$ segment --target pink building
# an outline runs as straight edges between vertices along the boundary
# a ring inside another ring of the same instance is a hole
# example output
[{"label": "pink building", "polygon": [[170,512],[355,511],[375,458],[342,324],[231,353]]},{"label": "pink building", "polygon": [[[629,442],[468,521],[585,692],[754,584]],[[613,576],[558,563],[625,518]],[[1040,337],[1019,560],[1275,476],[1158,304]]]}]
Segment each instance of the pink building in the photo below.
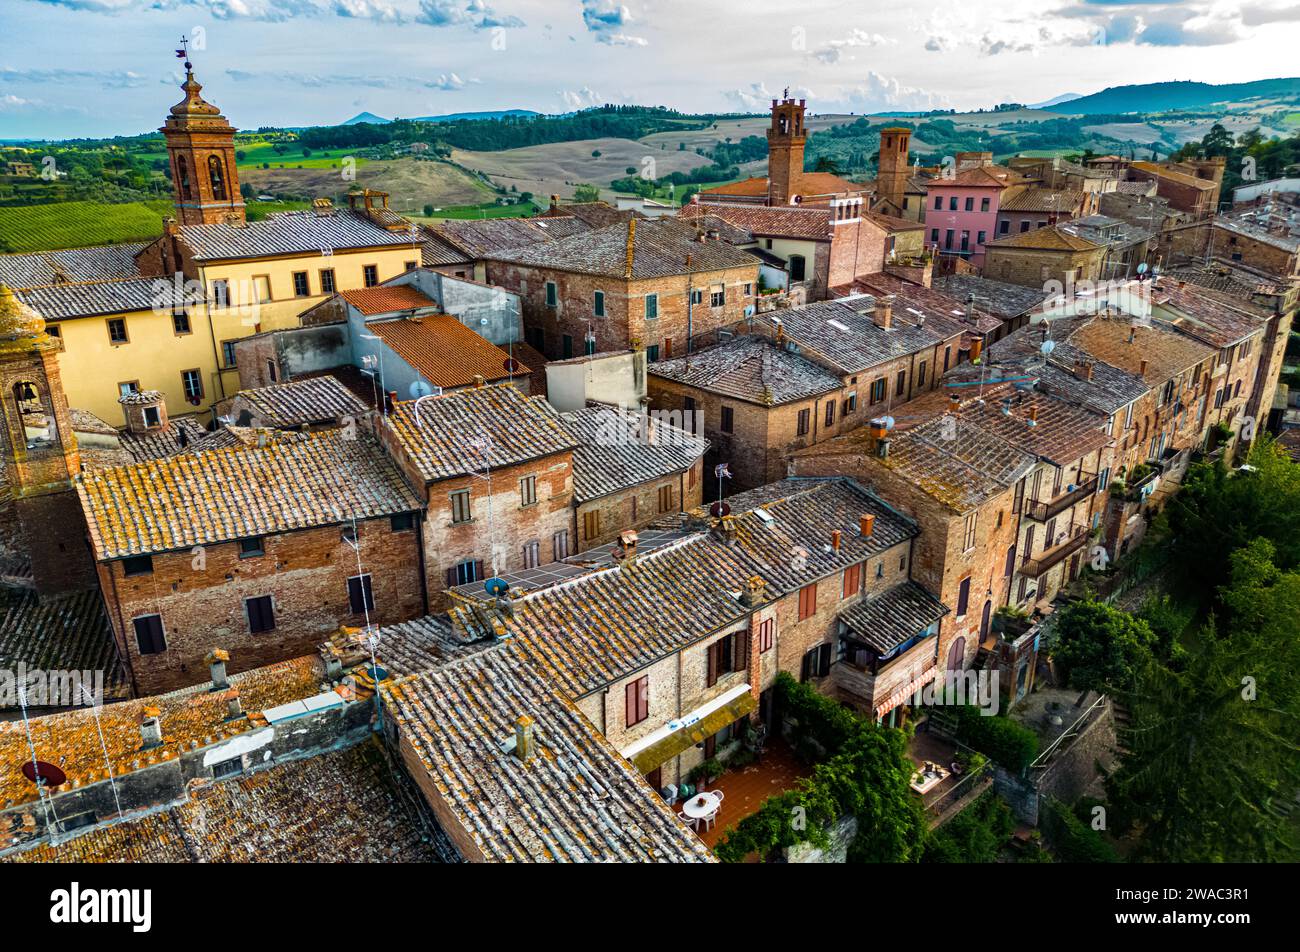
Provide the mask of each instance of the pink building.
[{"label": "pink building", "polygon": [[976,267],[982,267],[986,242],[995,240],[1002,193],[1010,186],[1018,184],[1023,180],[1018,174],[1008,169],[993,165],[982,165],[960,171],[950,178],[940,177],[929,181],[925,222],[927,230],[927,243],[941,254],[960,256]]}]

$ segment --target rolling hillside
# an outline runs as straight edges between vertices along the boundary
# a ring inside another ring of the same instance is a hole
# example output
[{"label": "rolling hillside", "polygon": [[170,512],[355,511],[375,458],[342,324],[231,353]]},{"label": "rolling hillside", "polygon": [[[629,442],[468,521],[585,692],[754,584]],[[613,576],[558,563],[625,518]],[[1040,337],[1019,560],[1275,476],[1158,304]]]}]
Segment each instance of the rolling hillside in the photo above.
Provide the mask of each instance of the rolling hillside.
[{"label": "rolling hillside", "polygon": [[1280,78],[1243,83],[1219,85],[1185,81],[1111,87],[1096,93],[1054,105],[1052,111],[1060,114],[1081,115],[1141,112],[1152,113],[1260,98],[1300,98],[1300,78]]}]

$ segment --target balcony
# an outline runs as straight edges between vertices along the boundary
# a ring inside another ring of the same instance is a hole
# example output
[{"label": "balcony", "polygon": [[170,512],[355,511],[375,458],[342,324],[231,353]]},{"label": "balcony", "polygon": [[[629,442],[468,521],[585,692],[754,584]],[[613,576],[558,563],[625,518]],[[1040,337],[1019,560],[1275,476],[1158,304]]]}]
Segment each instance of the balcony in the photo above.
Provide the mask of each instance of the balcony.
[{"label": "balcony", "polygon": [[1048,501],[1026,501],[1025,513],[1028,518],[1044,523],[1070,508],[1078,502],[1087,498],[1096,491],[1098,484],[1098,474],[1082,474],[1083,482],[1072,489]]},{"label": "balcony", "polygon": [[1086,546],[1088,539],[1088,531],[1086,525],[1079,525],[1072,528],[1065,540],[1031,558],[1025,560],[1018,571],[1022,574],[1033,577],[1040,576]]}]

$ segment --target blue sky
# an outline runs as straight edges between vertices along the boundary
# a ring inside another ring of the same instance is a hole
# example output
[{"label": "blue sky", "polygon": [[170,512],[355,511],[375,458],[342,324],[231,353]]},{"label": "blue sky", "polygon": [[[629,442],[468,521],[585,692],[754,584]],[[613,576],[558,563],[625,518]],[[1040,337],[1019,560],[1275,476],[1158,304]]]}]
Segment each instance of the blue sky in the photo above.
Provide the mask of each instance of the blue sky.
[{"label": "blue sky", "polygon": [[558,112],[604,102],[664,104],[688,111],[758,108],[787,85],[820,112],[870,112],[893,109],[974,108],[1004,101],[1038,102],[1066,92],[1089,93],[1111,85],[1189,79],[1221,83],[1299,74],[1300,6],[1287,0],[1128,2],[1117,0],[1031,0],[905,5],[893,0],[647,0],[623,4],[607,0],[1,0],[0,16],[0,137],[134,134],[156,128],[177,95],[176,42],[183,33],[194,38],[196,70],[208,96],[240,127],[337,123],[364,109],[388,117],[508,108]]}]

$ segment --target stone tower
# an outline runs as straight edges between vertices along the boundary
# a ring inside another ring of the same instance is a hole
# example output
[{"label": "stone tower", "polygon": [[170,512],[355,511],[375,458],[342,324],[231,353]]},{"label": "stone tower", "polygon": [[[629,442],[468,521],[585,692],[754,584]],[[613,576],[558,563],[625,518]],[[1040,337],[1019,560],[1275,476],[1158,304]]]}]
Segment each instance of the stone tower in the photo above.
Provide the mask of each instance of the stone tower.
[{"label": "stone tower", "polygon": [[896,215],[902,212],[909,172],[908,159],[911,130],[899,127],[888,127],[880,130],[880,143],[878,157],[877,198],[891,204]]},{"label": "stone tower", "polygon": [[3,418],[3,463],[5,479],[31,559],[33,576],[37,590],[45,594],[94,587],[96,581],[91,560],[85,544],[86,528],[73,481],[80,471],[80,459],[57,363],[58,342],[45,333],[44,321],[7,287],[0,284],[0,414]]},{"label": "stone tower", "polygon": [[804,152],[806,137],[804,123],[805,101],[785,98],[780,101],[773,99],[771,110],[771,125],[767,131],[768,147],[768,205],[789,205],[793,198],[799,194],[798,183],[803,174]]},{"label": "stone tower", "polygon": [[181,87],[186,97],[174,106],[160,131],[164,134],[171,167],[177,219],[181,225],[245,221],[245,204],[239,190],[234,143],[234,129],[216,107],[203,100],[200,94],[202,87],[194,78],[191,65],[186,61],[186,81]]}]

